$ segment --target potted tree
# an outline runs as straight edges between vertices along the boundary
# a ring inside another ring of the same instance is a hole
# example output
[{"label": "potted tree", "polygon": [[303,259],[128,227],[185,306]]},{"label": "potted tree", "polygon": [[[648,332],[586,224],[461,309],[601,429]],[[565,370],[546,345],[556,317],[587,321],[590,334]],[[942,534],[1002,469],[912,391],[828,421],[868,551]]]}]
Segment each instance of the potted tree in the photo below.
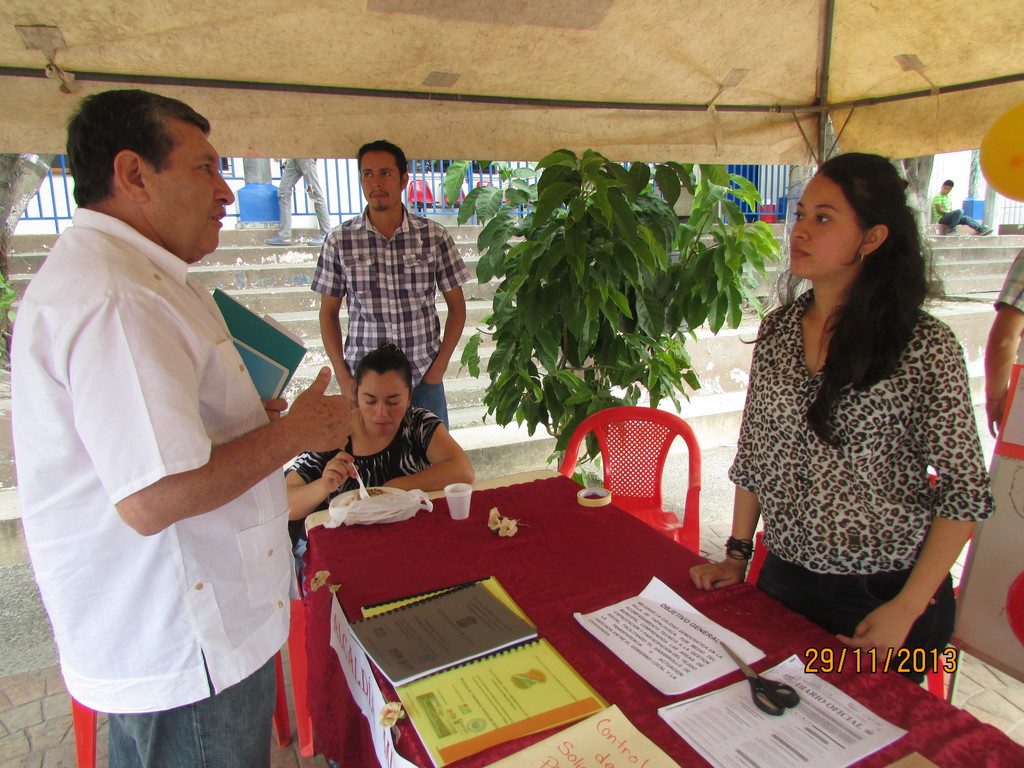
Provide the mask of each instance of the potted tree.
[{"label": "potted tree", "polygon": [[[540,426],[557,438],[556,451],[563,450],[573,427],[589,414],[612,405],[636,404],[646,396],[654,408],[666,397],[679,407],[679,397],[700,386],[685,346],[694,330],[706,323],[713,332],[739,325],[746,303],[761,310],[753,291],[764,275],[766,261],[776,258],[779,248],[766,223],[747,223],[735,200],[757,205],[758,190],[744,178],[728,174],[723,167],[674,163],[621,165],[589,149],[582,156],[560,149],[541,160],[535,168],[514,168],[495,162],[503,186],[474,188],[460,205],[459,223],[475,215],[484,226],[478,238],[480,282],[498,279],[491,315],[468,343],[460,360],[475,377],[480,373],[480,345],[484,336],[492,336],[493,348],[486,366],[490,384],[483,402],[499,424],[525,423],[531,435]],[[456,161],[446,174],[446,196],[457,199],[469,161]],[[672,207],[684,188],[694,197],[690,216],[681,223]]]}]

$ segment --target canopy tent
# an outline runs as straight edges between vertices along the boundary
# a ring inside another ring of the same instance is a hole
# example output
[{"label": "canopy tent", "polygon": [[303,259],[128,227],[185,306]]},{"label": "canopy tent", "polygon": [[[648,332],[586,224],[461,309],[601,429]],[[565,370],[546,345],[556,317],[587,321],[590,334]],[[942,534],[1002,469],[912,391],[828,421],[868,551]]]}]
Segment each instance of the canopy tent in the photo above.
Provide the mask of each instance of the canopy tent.
[{"label": "canopy tent", "polygon": [[[598,149],[614,159],[722,162],[806,162],[820,151],[820,116],[830,113],[843,150],[871,151],[902,157],[977,147],[990,123],[1024,98],[1024,1],[1016,0],[869,2],[858,0],[673,1],[669,0],[330,0],[258,0],[220,7],[188,0],[8,0],[0,10],[0,152],[60,152],[64,143],[64,123],[83,94],[114,87],[144,87],[185,100],[211,120],[213,144],[225,155],[351,157],[363,141],[386,136],[417,157],[536,159],[558,147]],[[65,44],[55,54],[58,78],[43,77],[46,52],[28,48],[18,26],[57,26]],[[76,75],[71,95],[60,92],[62,71]]]}]

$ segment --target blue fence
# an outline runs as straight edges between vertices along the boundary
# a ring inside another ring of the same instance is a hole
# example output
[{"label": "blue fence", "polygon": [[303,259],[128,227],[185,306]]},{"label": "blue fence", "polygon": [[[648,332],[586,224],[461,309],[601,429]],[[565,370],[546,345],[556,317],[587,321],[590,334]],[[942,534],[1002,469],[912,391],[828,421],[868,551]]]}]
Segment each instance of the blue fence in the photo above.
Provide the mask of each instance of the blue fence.
[{"label": "blue fence", "polygon": [[789,180],[789,166],[785,165],[728,165],[727,170],[731,173],[739,175],[747,179],[759,190],[762,201],[754,211],[746,202],[736,200],[748,221],[762,220],[768,223],[785,222],[788,204]]},{"label": "blue fence", "polygon": [[[47,231],[58,233],[69,224],[75,209],[72,193],[73,181],[67,171],[64,157],[60,156],[21,217],[24,222],[46,223]],[[330,215],[343,221],[361,213],[366,203],[361,190],[356,159],[319,159],[318,165]],[[409,162],[410,181],[405,194],[407,204],[418,212],[433,214],[457,214],[458,204],[446,201],[444,194],[444,175],[452,161],[413,159]],[[770,222],[785,219],[788,166],[770,165],[733,165],[729,170],[751,180],[761,193],[763,202],[755,212],[742,205],[749,220],[759,219]],[[500,176],[490,167],[473,162],[467,170],[460,194],[460,200],[473,189],[480,186],[501,186]],[[236,193],[245,184],[240,158],[222,158],[222,174]],[[312,200],[305,194],[304,185],[296,185],[292,203],[294,216],[314,216]],[[280,164],[274,159],[271,163],[272,179],[276,185],[280,180]],[[238,218],[237,201],[228,211],[228,216]],[[524,167],[529,163],[513,162],[512,167]]]}]

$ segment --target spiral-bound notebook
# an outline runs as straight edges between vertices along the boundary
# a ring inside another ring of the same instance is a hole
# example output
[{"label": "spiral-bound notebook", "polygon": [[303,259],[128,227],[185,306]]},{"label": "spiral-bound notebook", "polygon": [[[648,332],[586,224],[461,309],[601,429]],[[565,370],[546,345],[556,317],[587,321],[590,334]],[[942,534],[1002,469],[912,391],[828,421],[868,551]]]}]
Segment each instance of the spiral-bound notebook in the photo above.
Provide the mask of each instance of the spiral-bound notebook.
[{"label": "spiral-bound notebook", "polygon": [[496,745],[575,721],[605,709],[607,704],[546,639],[535,639],[411,682],[396,689],[405,709],[433,762],[438,768]]},{"label": "spiral-bound notebook", "polygon": [[351,627],[353,636],[374,663],[393,685],[397,686],[457,664],[480,657],[536,637],[536,628],[510,608],[481,582],[471,582],[353,623]]}]

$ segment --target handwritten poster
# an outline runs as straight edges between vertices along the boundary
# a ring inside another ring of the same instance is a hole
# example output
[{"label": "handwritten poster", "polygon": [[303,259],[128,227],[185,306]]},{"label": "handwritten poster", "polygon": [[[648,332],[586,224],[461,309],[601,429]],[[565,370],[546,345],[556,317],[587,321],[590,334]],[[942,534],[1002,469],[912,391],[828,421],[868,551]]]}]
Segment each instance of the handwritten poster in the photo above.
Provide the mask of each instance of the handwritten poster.
[{"label": "handwritten poster", "polygon": [[635,727],[616,706],[612,706],[526,749],[490,765],[489,768],[598,768],[602,766],[641,766],[645,768],[679,768],[678,764]]}]

